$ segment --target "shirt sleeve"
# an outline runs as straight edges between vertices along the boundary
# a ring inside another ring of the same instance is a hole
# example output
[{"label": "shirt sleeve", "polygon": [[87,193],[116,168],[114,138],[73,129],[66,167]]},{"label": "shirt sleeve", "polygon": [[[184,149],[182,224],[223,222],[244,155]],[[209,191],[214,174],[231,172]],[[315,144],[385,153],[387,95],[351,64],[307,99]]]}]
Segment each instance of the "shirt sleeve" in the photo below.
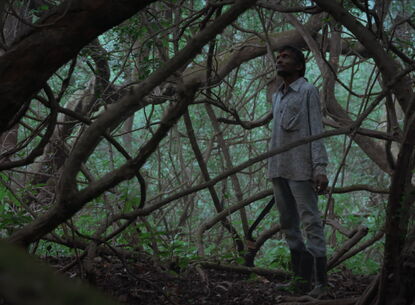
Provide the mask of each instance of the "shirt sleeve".
[{"label": "shirt sleeve", "polygon": [[277,92],[276,92],[274,93],[273,93],[271,98],[272,104],[272,114],[274,114],[275,105],[276,101]]},{"label": "shirt sleeve", "polygon": [[[316,135],[324,132],[322,120],[322,116],[320,108],[320,99],[318,89],[313,86],[309,91],[308,101],[309,103],[308,107],[309,115],[309,121],[310,135]],[[319,139],[311,142],[311,153],[312,161],[313,177],[322,174],[326,175],[326,167],[328,163],[328,158],[323,139]]]}]

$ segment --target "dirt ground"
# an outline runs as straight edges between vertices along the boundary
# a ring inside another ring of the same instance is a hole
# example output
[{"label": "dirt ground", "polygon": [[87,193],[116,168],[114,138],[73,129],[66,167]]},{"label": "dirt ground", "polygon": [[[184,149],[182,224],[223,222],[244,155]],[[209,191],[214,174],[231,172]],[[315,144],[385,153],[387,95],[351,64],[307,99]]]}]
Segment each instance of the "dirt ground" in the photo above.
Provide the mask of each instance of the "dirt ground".
[{"label": "dirt ground", "polygon": [[[265,279],[264,277],[233,272],[203,269],[195,266],[190,266],[184,271],[177,273],[173,271],[159,268],[148,262],[131,262],[121,261],[116,258],[103,259],[99,258],[94,263],[92,281],[94,286],[120,303],[134,305],[178,304],[183,305],[215,305],[219,304],[228,305],[260,305],[277,304],[279,296],[293,295],[288,291],[282,291],[275,288],[276,283],[283,282],[283,278]],[[343,271],[329,274],[330,289],[328,299],[340,299],[360,296],[371,280],[370,276],[353,275],[347,269]],[[69,270],[65,270],[65,274],[71,278],[86,277],[81,264],[77,264]],[[48,262],[59,270],[68,263],[69,259],[54,259]]]}]

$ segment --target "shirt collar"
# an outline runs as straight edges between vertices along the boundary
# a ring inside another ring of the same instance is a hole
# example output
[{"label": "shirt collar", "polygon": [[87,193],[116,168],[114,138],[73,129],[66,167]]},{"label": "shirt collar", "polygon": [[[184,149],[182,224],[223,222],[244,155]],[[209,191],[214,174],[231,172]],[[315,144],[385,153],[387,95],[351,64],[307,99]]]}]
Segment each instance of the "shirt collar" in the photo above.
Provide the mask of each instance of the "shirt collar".
[{"label": "shirt collar", "polygon": [[[301,86],[305,81],[304,77],[300,77],[289,85],[289,89],[290,88],[295,91],[298,92]],[[282,83],[279,88],[278,91],[282,91],[283,88],[285,84],[283,83]]]}]

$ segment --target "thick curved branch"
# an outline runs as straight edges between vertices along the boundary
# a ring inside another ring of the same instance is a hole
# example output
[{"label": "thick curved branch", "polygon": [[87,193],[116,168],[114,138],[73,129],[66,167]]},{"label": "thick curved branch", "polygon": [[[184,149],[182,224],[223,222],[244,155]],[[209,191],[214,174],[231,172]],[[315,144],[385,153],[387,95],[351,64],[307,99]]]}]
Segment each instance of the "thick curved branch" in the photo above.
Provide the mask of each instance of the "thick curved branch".
[{"label": "thick curved branch", "polygon": [[[243,63],[260,56],[267,55],[267,45],[262,40],[255,36],[252,36],[242,43],[235,45],[234,47],[215,56],[214,62],[216,63],[215,72],[210,83],[213,84],[221,80],[233,70],[238,67]],[[297,30],[289,30],[283,32],[271,34],[269,36],[270,47],[272,51],[276,51],[281,47],[288,44],[295,46],[301,49],[306,46],[305,42]],[[200,83],[206,83],[206,65],[201,65],[186,70],[183,75],[185,84]],[[316,35],[321,26],[321,15],[313,15],[305,25],[309,30],[311,32]]]},{"label": "thick curved branch", "polygon": [[[79,0],[75,1],[67,0],[36,23],[36,27],[29,28],[0,59],[0,95],[2,99],[0,106],[0,132],[7,130],[15,115],[30,98],[43,87],[45,82],[51,77],[54,72],[77,54],[79,50],[105,31],[117,25],[156,0],[144,0],[140,1],[132,0],[115,1],[101,0]],[[46,24],[50,25],[42,27]]]},{"label": "thick curved branch", "polygon": [[313,14],[320,13],[321,11],[322,10],[318,7],[314,5],[315,6],[302,6],[290,7],[276,3],[276,1],[267,1],[262,0],[258,2],[258,6],[268,9],[273,10],[280,12],[288,13],[303,12]]},{"label": "thick curved branch", "polygon": [[248,244],[248,250],[245,256],[245,265],[249,267],[253,267],[255,258],[256,255],[264,243],[274,235],[281,230],[281,228],[280,224],[276,224],[269,229],[265,231],[260,234],[255,242],[251,245]]},{"label": "thick curved branch", "polygon": [[373,193],[386,194],[390,193],[388,189],[382,189],[370,186],[371,185],[355,184],[357,185],[352,185],[344,187],[335,187],[332,192],[332,193],[339,194],[352,192],[357,191],[367,191]]},{"label": "thick curved branch", "polygon": [[342,247],[335,252],[330,259],[328,264],[328,268],[333,268],[336,264],[337,261],[344,255],[364,237],[368,234],[368,228],[364,226],[360,226],[356,231],[354,235],[342,245]]},{"label": "thick curved branch", "polygon": [[243,127],[245,129],[253,129],[262,126],[267,125],[272,119],[272,112],[269,112],[260,118],[256,120],[252,121],[242,121],[236,111],[234,114],[235,120],[232,120],[224,118],[218,118],[218,121],[222,123],[230,124],[235,125],[239,125]]},{"label": "thick curved branch", "polygon": [[287,278],[289,275],[289,273],[284,271],[272,269],[268,269],[256,267],[250,267],[237,265],[223,264],[218,264],[206,262],[201,262],[202,267],[203,267],[207,269],[211,269],[223,271],[229,271],[248,274],[254,273],[259,275],[268,276],[274,276],[278,277]]},{"label": "thick curved branch", "polygon": [[329,260],[328,264],[328,268],[331,269],[337,266],[346,260],[350,258],[364,250],[372,245],[379,240],[384,236],[384,232],[385,231],[381,230],[370,239],[364,242],[353,250],[350,249],[345,253],[339,257],[334,257],[334,256]]}]

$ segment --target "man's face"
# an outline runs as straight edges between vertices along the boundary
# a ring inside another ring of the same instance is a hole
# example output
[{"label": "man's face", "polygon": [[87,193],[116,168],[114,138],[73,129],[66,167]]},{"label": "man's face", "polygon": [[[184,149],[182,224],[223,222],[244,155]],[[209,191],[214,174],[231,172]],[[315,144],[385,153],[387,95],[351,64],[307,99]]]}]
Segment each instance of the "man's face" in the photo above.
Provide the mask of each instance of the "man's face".
[{"label": "man's face", "polygon": [[298,76],[300,76],[300,72],[303,68],[301,63],[297,62],[295,55],[289,50],[284,50],[280,52],[279,52],[276,59],[276,66],[278,75],[283,77],[290,76],[298,74]]}]

